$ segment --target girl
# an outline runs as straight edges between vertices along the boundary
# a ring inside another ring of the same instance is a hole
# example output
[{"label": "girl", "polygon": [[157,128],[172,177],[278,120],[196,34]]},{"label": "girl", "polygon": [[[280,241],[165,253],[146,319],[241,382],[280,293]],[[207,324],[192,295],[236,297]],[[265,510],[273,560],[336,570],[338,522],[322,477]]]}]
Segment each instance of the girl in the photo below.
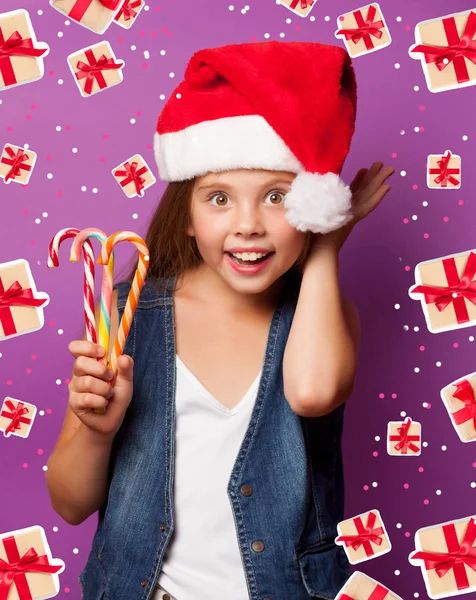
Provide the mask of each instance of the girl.
[{"label": "girl", "polygon": [[[161,178],[169,182],[145,237],[150,251],[150,265],[113,390],[107,368],[96,359],[105,351],[84,339],[70,342],[69,348],[75,359],[64,426],[48,463],[47,482],[53,507],[69,524],[78,525],[97,510],[100,516],[88,561],[79,578],[84,600],[294,600],[334,598],[350,575],[344,549],[334,544],[337,523],[344,518],[341,442],[344,404],[353,389],[359,344],[359,323],[355,307],[341,296],[338,279],[338,253],[357,222],[371,212],[391,188],[384,183],[394,170],[379,163],[360,170],[349,189],[338,176],[349,149],[355,121],[355,79],[348,54],[341,48],[314,43],[264,42],[201,50],[190,59],[184,78],[160,114],[155,139],[155,152]],[[136,266],[127,279],[115,286],[110,339],[115,337]],[[105,415],[93,413],[92,408],[108,406]]]}]

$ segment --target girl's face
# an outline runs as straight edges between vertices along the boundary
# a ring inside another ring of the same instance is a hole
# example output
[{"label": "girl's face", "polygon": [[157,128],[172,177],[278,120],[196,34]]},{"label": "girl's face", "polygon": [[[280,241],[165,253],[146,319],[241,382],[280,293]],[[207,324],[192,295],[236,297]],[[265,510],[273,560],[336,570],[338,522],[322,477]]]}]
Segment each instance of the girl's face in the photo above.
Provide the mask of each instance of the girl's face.
[{"label": "girl's face", "polygon": [[[203,267],[214,272],[236,291],[258,293],[265,290],[294,264],[302,251],[306,238],[306,234],[295,229],[285,218],[284,195],[289,192],[292,182],[296,175],[292,172],[260,170],[239,169],[213,173],[197,178],[192,195],[191,212],[191,224],[186,232],[190,235],[195,236],[197,245],[204,261]],[[274,253],[263,269],[253,274],[239,273],[230,262],[230,256],[225,252],[237,247],[261,247]]]}]

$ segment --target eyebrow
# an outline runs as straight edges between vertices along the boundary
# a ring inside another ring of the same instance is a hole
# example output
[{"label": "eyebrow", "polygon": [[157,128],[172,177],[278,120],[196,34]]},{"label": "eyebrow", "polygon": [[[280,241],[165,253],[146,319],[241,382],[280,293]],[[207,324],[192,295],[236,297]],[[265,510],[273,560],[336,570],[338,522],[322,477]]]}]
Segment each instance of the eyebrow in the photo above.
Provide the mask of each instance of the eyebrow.
[{"label": "eyebrow", "polygon": [[[232,189],[233,186],[224,182],[222,184],[219,180],[211,183],[197,188],[197,191],[206,190],[211,188],[220,187],[227,189]],[[261,187],[266,187],[280,183],[292,184],[292,182],[286,179],[280,178],[271,180]]]}]

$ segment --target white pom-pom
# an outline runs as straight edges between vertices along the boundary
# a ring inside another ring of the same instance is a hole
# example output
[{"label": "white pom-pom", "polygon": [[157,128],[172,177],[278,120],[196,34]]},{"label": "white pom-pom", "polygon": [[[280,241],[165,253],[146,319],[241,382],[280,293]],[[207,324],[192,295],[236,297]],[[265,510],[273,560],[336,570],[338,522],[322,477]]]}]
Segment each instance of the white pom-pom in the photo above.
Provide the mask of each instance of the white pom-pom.
[{"label": "white pom-pom", "polygon": [[315,233],[326,233],[336,230],[348,223],[352,218],[351,207],[352,194],[349,187],[335,173],[327,173],[323,175],[316,173],[304,172],[298,174],[293,181],[290,190],[285,197],[285,205],[287,209],[285,216],[289,223],[298,230],[303,232],[309,230]]}]

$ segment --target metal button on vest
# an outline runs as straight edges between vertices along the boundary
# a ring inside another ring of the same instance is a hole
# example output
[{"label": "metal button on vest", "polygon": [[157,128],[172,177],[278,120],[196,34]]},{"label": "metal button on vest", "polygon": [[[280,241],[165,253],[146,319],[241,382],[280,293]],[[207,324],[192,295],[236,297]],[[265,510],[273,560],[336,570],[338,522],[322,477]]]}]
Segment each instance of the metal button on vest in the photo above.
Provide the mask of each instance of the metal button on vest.
[{"label": "metal button on vest", "polygon": [[141,586],[144,587],[146,587],[148,585],[148,581],[146,580],[145,580],[141,582]]},{"label": "metal button on vest", "polygon": [[169,594],[164,594],[163,599],[164,600],[171,600],[171,598]]},{"label": "metal button on vest", "polygon": [[166,525],[162,524],[160,525],[160,529],[162,532],[166,530]]},{"label": "metal button on vest", "polygon": [[241,486],[240,490],[243,496],[251,496],[253,492],[253,490],[251,486],[247,484],[245,484]]},{"label": "metal button on vest", "polygon": [[252,543],[252,549],[258,552],[259,552],[263,551],[264,547],[264,543],[262,541],[258,540]]}]

